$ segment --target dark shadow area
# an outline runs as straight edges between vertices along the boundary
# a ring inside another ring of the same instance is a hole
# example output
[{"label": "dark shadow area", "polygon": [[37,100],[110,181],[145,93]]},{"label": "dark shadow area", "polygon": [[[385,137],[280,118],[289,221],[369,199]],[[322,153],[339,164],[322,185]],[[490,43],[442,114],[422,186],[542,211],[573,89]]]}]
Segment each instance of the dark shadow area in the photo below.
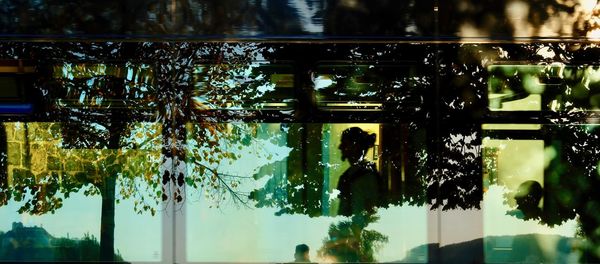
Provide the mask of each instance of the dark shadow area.
[{"label": "dark shadow area", "polygon": [[7,36],[30,37],[48,36],[59,37],[117,37],[121,38],[186,36],[196,38],[208,38],[217,36],[246,37],[283,37],[314,36],[388,38],[423,36],[430,39],[434,36],[433,1],[376,1],[318,0],[288,0],[284,1],[268,0],[251,1],[247,0],[227,0],[223,1],[203,0],[147,0],[94,2],[73,0],[65,1],[44,0],[40,1],[17,1],[12,0],[4,2],[0,10],[0,34]]},{"label": "dark shadow area", "polygon": [[596,16],[594,3],[586,4],[585,2],[548,0],[531,2],[523,1],[485,1],[453,0],[453,1],[439,1],[439,21],[440,37],[457,38],[519,39],[526,38],[579,38],[586,37],[588,32],[596,28],[592,18]]},{"label": "dark shadow area", "polygon": [[[100,261],[100,245],[96,237],[87,234],[82,238],[55,237],[50,234],[42,227],[35,226],[29,227],[19,222],[12,225],[12,229],[5,232],[0,232],[0,261],[7,262],[94,262]],[[114,255],[112,263],[126,263],[118,253]]]}]

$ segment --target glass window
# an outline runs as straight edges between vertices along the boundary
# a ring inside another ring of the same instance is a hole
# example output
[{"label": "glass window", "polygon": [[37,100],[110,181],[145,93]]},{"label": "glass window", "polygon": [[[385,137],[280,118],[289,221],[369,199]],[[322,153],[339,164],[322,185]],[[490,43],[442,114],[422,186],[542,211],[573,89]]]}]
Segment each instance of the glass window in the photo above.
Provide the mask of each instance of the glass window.
[{"label": "glass window", "polygon": [[266,62],[253,62],[246,64],[209,64],[197,65],[194,69],[194,78],[195,82],[193,100],[195,108],[201,110],[290,110],[295,107],[294,78],[294,71],[292,65],[280,64],[270,64]]},{"label": "glass window", "polygon": [[56,99],[56,103],[59,107],[66,108],[101,109],[148,109],[156,106],[156,94],[154,80],[154,71],[152,66],[147,64],[135,64],[127,62],[122,64],[70,63],[58,64],[53,67],[53,75],[54,81],[52,94]]},{"label": "glass window", "polygon": [[113,253],[112,259],[123,261],[159,261],[163,260],[161,225],[162,204],[160,194],[159,166],[162,162],[161,147],[161,126],[155,123],[127,123],[128,129],[120,137],[122,147],[109,149],[65,148],[65,137],[63,123],[37,122],[6,122],[2,125],[2,140],[7,142],[2,166],[8,173],[0,193],[0,200],[7,205],[0,207],[0,240],[1,246],[0,261],[61,261],[95,261],[107,258],[103,246]]},{"label": "glass window", "polygon": [[[575,217],[572,201],[578,199],[579,194],[568,182],[578,181],[583,187],[591,183],[583,179],[588,172],[578,171],[582,167],[589,166],[586,161],[593,150],[580,149],[575,146],[590,144],[593,140],[594,130],[583,126],[531,125],[524,124],[520,127],[512,125],[501,125],[489,126],[487,123],[484,127],[484,138],[482,143],[484,168],[483,174],[484,194],[483,206],[484,236],[484,253],[486,262],[579,262],[581,253],[576,249],[581,242],[579,233],[582,225],[581,220]],[[584,162],[568,162],[576,156]],[[574,133],[574,137],[560,137],[565,133]]]},{"label": "glass window", "polygon": [[33,106],[31,103],[31,91],[35,77],[35,67],[31,65],[31,62],[27,62],[15,60],[9,60],[7,61],[0,61],[0,115],[12,115],[29,114],[33,111]]},{"label": "glass window", "polygon": [[[42,43],[0,43],[0,55],[11,58],[32,54],[41,64],[38,69],[0,64],[0,86],[11,89],[0,90],[0,199],[0,261],[76,261],[123,260],[129,262],[179,262],[183,263],[242,262],[407,262],[496,263],[513,262],[595,262],[600,222],[599,174],[600,132],[596,116],[596,66],[578,61],[592,61],[598,49],[594,43],[501,44],[365,42],[327,41],[313,43],[284,41],[216,43],[212,42]],[[31,101],[35,104],[31,115],[2,114],[2,107]],[[22,72],[23,76],[3,75],[4,66]],[[350,7],[334,6],[329,11]],[[551,63],[560,59],[569,64]]]},{"label": "glass window", "polygon": [[[188,166],[187,179],[201,188],[187,191],[186,207],[186,260],[190,262],[289,262],[307,257],[314,262],[343,261],[363,262],[404,260],[412,262],[426,262],[428,258],[427,247],[428,209],[424,199],[423,179],[411,174],[420,166],[416,149],[424,147],[419,137],[406,125],[353,123],[334,124],[330,123],[219,123],[205,124],[188,124],[188,155],[194,159],[193,165]],[[199,131],[210,131],[215,138],[207,142],[196,141]],[[220,191],[224,185],[232,188],[233,194]],[[402,145],[398,148],[382,147],[385,143]],[[369,201],[373,201],[374,209],[367,206]],[[220,143],[212,148],[212,140]],[[389,133],[398,130],[403,133]],[[306,252],[301,249],[306,245]]]},{"label": "glass window", "polygon": [[368,64],[350,64],[321,62],[317,67],[315,73],[312,77],[317,104],[321,109],[328,110],[378,111],[385,110],[413,110],[421,108],[423,100],[415,85],[419,78],[414,76],[415,67],[408,66],[388,65],[378,63]]},{"label": "glass window", "polygon": [[491,111],[549,111],[558,112],[581,111],[597,111],[600,107],[600,97],[598,93],[600,85],[600,69],[593,65],[567,65],[560,63],[554,63],[543,65],[496,65],[488,66],[489,75],[489,87],[488,91],[489,107]]}]

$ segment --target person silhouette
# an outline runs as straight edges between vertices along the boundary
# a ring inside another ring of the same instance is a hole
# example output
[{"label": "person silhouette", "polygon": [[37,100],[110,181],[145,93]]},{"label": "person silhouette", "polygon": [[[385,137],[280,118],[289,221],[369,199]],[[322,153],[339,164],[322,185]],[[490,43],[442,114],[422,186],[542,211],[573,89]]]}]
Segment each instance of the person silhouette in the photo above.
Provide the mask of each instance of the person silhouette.
[{"label": "person silhouette", "polygon": [[366,159],[366,154],[369,149],[374,146],[376,138],[376,134],[370,134],[357,127],[351,127],[342,132],[339,148],[341,152],[341,161],[349,160],[350,166],[340,177],[337,188],[340,193],[338,197],[340,201],[338,215],[349,216],[360,214],[364,212],[373,212],[378,201],[379,189],[379,175],[374,164]]},{"label": "person silhouette", "polygon": [[294,262],[299,263],[311,263],[309,256],[309,247],[305,244],[300,244],[296,246],[294,256]]},{"label": "person silhouette", "polygon": [[508,214],[524,220],[536,219],[540,219],[543,215],[542,209],[540,207],[540,203],[543,197],[543,188],[539,182],[531,180],[529,180],[520,184],[514,196],[515,201],[517,206],[516,210],[512,210],[506,213]]}]

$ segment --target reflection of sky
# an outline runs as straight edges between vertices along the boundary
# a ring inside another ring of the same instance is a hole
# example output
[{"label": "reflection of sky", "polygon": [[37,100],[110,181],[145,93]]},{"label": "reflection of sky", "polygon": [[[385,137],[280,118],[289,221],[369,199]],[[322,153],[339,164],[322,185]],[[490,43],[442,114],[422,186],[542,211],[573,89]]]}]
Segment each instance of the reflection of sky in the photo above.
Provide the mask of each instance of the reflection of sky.
[{"label": "reflection of sky", "polygon": [[[231,206],[218,209],[210,209],[203,199],[195,203],[188,204],[187,211],[187,223],[186,236],[188,261],[211,262],[285,262],[293,260],[295,245],[303,243],[310,247],[311,260],[319,260],[316,255],[317,251],[323,244],[323,239],[327,237],[327,232],[330,224],[335,223],[345,218],[337,217],[317,217],[311,218],[305,215],[290,215],[274,216],[277,209],[269,208],[248,208]],[[376,223],[369,225],[368,229],[379,231],[389,237],[389,242],[385,244],[376,256],[379,261],[390,261],[403,259],[407,250],[427,242],[427,224],[426,211],[422,208],[406,206],[380,210],[381,219]]]},{"label": "reflection of sky", "polygon": [[[34,216],[27,214],[17,214],[19,207],[24,203],[11,202],[7,205],[0,207],[0,231],[5,232],[11,230],[13,222],[21,222],[26,226],[41,226],[51,235],[57,238],[64,237],[75,239],[82,239],[86,233],[92,235],[99,241],[100,237],[101,203],[101,196],[85,196],[84,191],[90,186],[86,186],[76,193],[72,193],[69,198],[63,198],[63,206],[56,210],[55,214],[48,213],[40,216]],[[115,251],[119,251],[125,260],[136,261],[157,261],[161,259],[162,241],[162,223],[160,217],[151,217],[150,213],[140,214],[133,213],[134,199],[128,199],[116,204],[115,219]],[[155,123],[135,123],[132,128],[130,137],[122,139],[127,143],[136,143],[139,149],[155,153],[160,150],[160,145],[155,143],[163,141],[160,137],[147,140],[146,134],[153,135],[160,132],[160,127]],[[144,158],[148,163],[157,162],[152,154]],[[148,189],[143,185],[143,181],[139,181],[138,191],[142,192]],[[31,143],[46,142],[47,138],[37,138]],[[140,193],[149,204],[154,204],[146,194]],[[89,154],[101,155],[99,151],[90,149]],[[121,187],[117,180],[117,197]],[[22,128],[21,123],[16,123],[15,126]]]},{"label": "reflection of sky", "polygon": [[551,228],[538,222],[533,220],[525,221],[512,216],[507,215],[506,212],[514,209],[503,203],[503,195],[507,190],[497,185],[492,185],[485,195],[484,200],[484,234],[487,236],[492,236],[512,234],[530,234],[534,233],[543,234],[556,234],[572,238],[575,233],[577,222],[574,220],[570,220],[557,227]]},{"label": "reflection of sky", "polygon": [[446,245],[468,241],[479,238],[483,236],[496,236],[509,235],[530,234],[534,233],[541,234],[553,234],[568,237],[574,237],[576,226],[576,221],[572,220],[566,222],[561,225],[551,228],[534,220],[524,221],[513,216],[507,215],[507,212],[515,209],[504,204],[506,189],[497,185],[491,185],[487,192],[485,192],[481,210],[451,210],[443,212],[441,218],[441,225],[442,231],[441,235],[442,245]]},{"label": "reflection of sky", "polygon": [[[263,14],[267,18],[260,18],[261,22],[267,24],[266,27],[274,27],[279,29],[274,34],[284,34],[288,33],[285,28],[285,26],[281,27],[276,23],[280,20],[284,20],[288,24],[297,24],[303,32],[302,34],[317,35],[322,34],[324,30],[323,15],[325,1],[321,0],[263,0],[258,8],[262,9]],[[257,28],[252,24],[244,24],[237,30],[236,34],[250,36],[250,35],[263,34],[269,29],[262,28]]]},{"label": "reflection of sky", "polygon": [[[6,206],[0,207],[0,231],[6,232],[12,228],[12,222],[21,222],[26,226],[41,226],[50,234],[55,237],[68,237],[74,239],[80,239],[87,233],[94,236],[99,241],[100,236],[101,196],[86,196],[81,191],[64,200],[64,205],[53,214],[48,213],[40,216],[33,216],[26,214],[16,214],[20,204],[13,202]],[[119,251],[125,260],[132,261],[159,261],[162,257],[161,252],[162,246],[161,221],[160,217],[151,217],[149,213],[140,215],[133,213],[133,200],[126,200],[116,205],[115,220],[115,251]]]},{"label": "reflection of sky", "polygon": [[[294,249],[297,244],[306,243],[311,249],[311,259],[318,260],[315,253],[322,245],[330,224],[335,223],[344,218],[322,217],[311,218],[304,215],[289,215],[275,216],[276,208],[247,208],[226,203],[220,209],[208,208],[212,205],[195,192],[190,190],[188,196],[185,237],[176,237],[180,241],[186,240],[187,261],[224,262],[285,262],[293,260]],[[575,228],[575,221],[570,221],[557,228],[550,228],[533,221],[524,221],[505,214],[510,208],[503,204],[505,190],[497,186],[491,186],[484,196],[483,211],[452,211],[444,212],[441,237],[444,245],[471,240],[482,236],[507,235],[537,233],[573,236]],[[39,216],[17,215],[18,204],[13,203],[0,208],[0,230],[9,231],[12,222],[21,221],[27,226],[40,225],[56,237],[81,238],[86,232],[99,238],[101,201],[99,196],[87,197],[80,192],[65,200],[64,206],[55,213]],[[428,242],[428,224],[433,220],[428,217],[426,207],[403,206],[379,210],[380,221],[367,227],[388,236],[389,240],[375,256],[380,261],[402,260],[408,250]],[[125,201],[117,205],[115,235],[115,246],[127,261],[157,261],[161,259],[162,240],[172,234],[162,234],[161,218],[134,214],[132,201]],[[256,140],[261,144],[260,149],[265,150],[275,158],[269,160],[256,154],[256,145],[247,146],[238,152],[243,156],[231,164],[224,162],[220,169],[230,174],[245,176],[250,176],[266,164],[284,159],[289,152],[289,148],[275,145],[267,140]],[[267,179],[246,182],[239,189],[248,190],[260,187]]]},{"label": "reflection of sky", "polygon": [[[189,261],[233,261],[256,262],[290,261],[293,257],[293,251],[296,244],[305,243],[311,247],[311,258],[316,261],[316,253],[326,235],[329,225],[343,218],[320,217],[312,218],[302,215],[291,215],[275,216],[276,209],[268,208],[254,209],[232,206],[216,209],[210,209],[203,199],[188,205],[186,238]],[[16,202],[0,208],[0,230],[10,230],[12,222],[21,221],[27,226],[42,225],[51,235],[75,238],[81,238],[87,232],[99,238],[101,197],[86,197],[82,194],[77,194],[66,200],[64,206],[55,213],[39,216],[19,215],[15,213],[18,208]],[[389,241],[376,256],[379,261],[389,261],[402,259],[407,250],[427,242],[427,216],[423,208],[405,206],[380,210],[380,221],[370,225],[369,229],[376,230],[388,236]],[[126,260],[155,261],[160,259],[162,233],[160,218],[134,214],[130,200],[117,205],[116,236],[116,247]],[[523,221],[505,214],[509,207],[502,204],[502,189],[496,186],[492,186],[485,197],[483,218],[486,236],[536,233],[572,236],[575,229],[575,221],[570,221],[558,227],[550,228],[533,221]],[[442,233],[444,245],[466,241],[480,237],[481,233],[475,227],[481,220],[480,213],[456,210],[445,212]]]},{"label": "reflection of sky", "polygon": [[[220,208],[208,208],[212,204],[203,199],[195,199],[196,195],[188,193],[191,197],[188,198],[186,225],[187,261],[214,262],[287,262],[293,260],[295,245],[303,243],[310,247],[312,261],[317,259],[316,252],[322,245],[330,224],[335,223],[345,218],[339,217],[309,217],[305,215],[289,215],[275,216],[276,208],[248,208],[227,203]],[[383,246],[376,258],[380,261],[390,261],[403,259],[407,250],[427,242],[427,218],[424,208],[406,206],[401,208],[397,207],[378,211],[382,219],[366,228],[381,232],[389,237],[389,242]],[[264,145],[260,148],[266,150],[275,158],[268,160],[252,154],[256,146],[251,146],[239,151],[244,155],[232,164],[225,162],[220,166],[221,170],[233,175],[250,176],[262,166],[285,158],[289,152],[289,148],[275,145],[267,141],[257,141]],[[265,180],[244,183],[239,189],[248,190],[261,187]]]},{"label": "reflection of sky", "polygon": [[[305,243],[311,248],[311,259],[318,261],[316,252],[322,245],[330,224],[335,223],[344,218],[320,217],[311,218],[304,215],[289,215],[275,216],[276,209],[268,208],[247,208],[228,205],[218,209],[209,208],[209,203],[201,199],[189,203],[187,209],[187,226],[186,230],[187,254],[188,261],[253,262],[284,262],[293,260],[294,247],[298,244]],[[482,236],[527,234],[531,233],[556,234],[572,238],[575,228],[575,221],[570,221],[559,227],[550,228],[533,221],[524,221],[505,214],[510,208],[504,204],[504,190],[493,185],[484,195],[483,213],[477,210],[453,210],[443,212],[441,227],[442,233],[440,237],[443,245],[464,242],[478,238]],[[368,229],[376,230],[388,236],[389,240],[376,255],[376,259],[380,261],[402,260],[410,249],[428,243],[428,222],[436,219],[428,219],[426,207],[403,206],[379,210],[380,220],[376,223],[369,225]],[[257,160],[255,156],[241,159],[229,167],[230,173],[244,175],[244,172],[253,171],[268,162]],[[269,150],[275,152],[283,151],[276,146],[270,146]]]},{"label": "reflection of sky", "polygon": [[310,33],[323,33],[323,28],[322,19],[314,19],[320,7],[316,1],[312,0],[289,0],[288,3],[297,13],[303,30]]}]

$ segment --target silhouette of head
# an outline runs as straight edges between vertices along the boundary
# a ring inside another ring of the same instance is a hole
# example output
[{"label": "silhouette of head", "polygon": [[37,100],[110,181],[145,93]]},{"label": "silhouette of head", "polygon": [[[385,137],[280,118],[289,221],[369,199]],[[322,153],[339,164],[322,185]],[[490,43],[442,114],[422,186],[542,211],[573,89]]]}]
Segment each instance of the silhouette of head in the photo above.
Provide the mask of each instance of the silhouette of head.
[{"label": "silhouette of head", "polygon": [[539,216],[541,212],[539,205],[543,195],[543,188],[539,182],[530,180],[524,182],[518,187],[517,192],[514,197],[516,201],[518,209],[522,211],[526,218],[535,218]]},{"label": "silhouette of head", "polygon": [[305,244],[300,244],[296,246],[295,250],[294,259],[295,257],[295,262],[310,262],[309,255],[309,247]]},{"label": "silhouette of head", "polygon": [[358,127],[352,127],[342,131],[341,142],[338,148],[340,149],[342,156],[341,158],[343,162],[347,159],[352,164],[353,164],[364,159],[365,155],[369,148],[373,147],[376,139],[376,134],[370,134],[364,131]]}]

